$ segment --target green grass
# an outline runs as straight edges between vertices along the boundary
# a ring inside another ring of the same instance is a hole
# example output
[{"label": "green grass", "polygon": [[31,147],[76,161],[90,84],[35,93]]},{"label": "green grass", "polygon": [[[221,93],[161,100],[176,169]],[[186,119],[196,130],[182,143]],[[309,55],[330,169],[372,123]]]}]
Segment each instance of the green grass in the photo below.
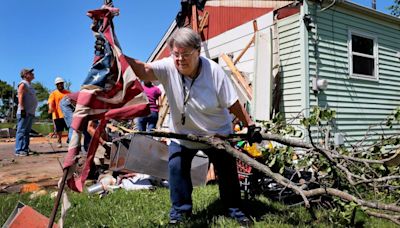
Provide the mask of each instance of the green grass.
[{"label": "green grass", "polygon": [[53,132],[53,123],[49,122],[51,123],[42,122],[40,123],[34,123],[32,127],[35,131],[43,135],[47,135],[52,132]]},{"label": "green grass", "polygon": [[[168,225],[169,199],[168,189],[161,188],[154,191],[132,191],[118,190],[102,198],[96,195],[89,195],[85,193],[69,193],[69,198],[71,202],[72,206],[69,210],[65,223],[65,227],[163,227]],[[315,210],[317,215],[318,220],[313,220],[309,212],[303,206],[289,207],[284,205],[270,200],[264,197],[259,197],[255,200],[244,202],[244,210],[255,220],[254,227],[344,227],[349,225],[343,224],[338,224],[339,219],[334,214],[324,210]],[[195,188],[193,195],[194,206],[193,211],[194,215],[181,226],[183,227],[239,227],[238,223],[224,216],[224,212],[221,204],[218,198],[218,190],[216,186],[207,186],[205,187]],[[25,203],[49,218],[53,205],[53,200],[47,195],[31,200],[28,194],[21,195],[15,194],[3,195],[0,195],[0,225],[4,223],[14,208],[18,201]],[[373,218],[361,217],[364,227],[397,227],[393,224],[384,220]]]},{"label": "green grass", "polygon": [[[32,127],[36,132],[37,132],[43,135],[46,135],[52,132],[53,132],[53,123],[51,122],[39,122],[35,121]],[[3,128],[16,128],[16,123],[0,123],[0,129]]]}]

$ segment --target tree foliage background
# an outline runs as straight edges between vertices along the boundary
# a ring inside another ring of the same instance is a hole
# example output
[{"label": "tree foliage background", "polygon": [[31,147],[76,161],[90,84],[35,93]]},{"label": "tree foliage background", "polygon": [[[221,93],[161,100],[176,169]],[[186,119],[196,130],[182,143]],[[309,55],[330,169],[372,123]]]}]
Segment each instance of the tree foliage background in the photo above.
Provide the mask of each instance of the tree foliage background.
[{"label": "tree foliage background", "polygon": [[[17,93],[17,89],[7,83],[7,82],[0,80],[0,117],[6,118],[9,122],[16,117],[16,114],[18,102]],[[32,84],[36,92],[39,103],[43,103],[38,107],[39,115],[39,119],[48,119],[49,117],[48,112],[47,114],[48,108],[46,102],[49,96],[49,89],[45,87],[42,83],[38,82],[33,82]]]},{"label": "tree foliage background", "polygon": [[400,17],[400,0],[394,0],[394,4],[388,8],[391,12],[391,14],[397,17]]},{"label": "tree foliage background", "polygon": [[[9,117],[13,114],[11,112],[13,104],[15,105],[14,110],[16,110],[16,92],[11,85],[7,84],[7,82],[0,80],[0,101],[1,99],[0,106],[0,117]],[[13,98],[13,94],[14,96],[14,101]],[[14,91],[14,95],[13,93]]]},{"label": "tree foliage background", "polygon": [[37,98],[39,102],[43,102],[42,103],[38,108],[39,114],[39,119],[50,119],[50,114],[48,114],[48,107],[47,102],[45,102],[49,97],[49,89],[45,87],[39,82],[35,82],[31,84],[33,85],[33,86],[36,91]]}]

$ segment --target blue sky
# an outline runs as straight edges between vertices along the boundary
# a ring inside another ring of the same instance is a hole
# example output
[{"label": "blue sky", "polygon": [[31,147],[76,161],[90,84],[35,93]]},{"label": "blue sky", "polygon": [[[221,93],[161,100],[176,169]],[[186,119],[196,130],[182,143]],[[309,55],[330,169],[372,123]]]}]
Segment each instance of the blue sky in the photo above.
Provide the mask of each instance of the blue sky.
[{"label": "blue sky", "polygon": [[[40,0],[36,1],[30,0],[1,0],[2,11],[0,41],[0,80],[6,81],[11,85],[20,81],[19,71],[25,67],[35,68],[35,81],[41,82],[44,86],[52,90],[55,89],[54,82],[55,77],[61,76],[72,83],[71,91],[77,91],[85,78],[92,62],[94,41],[90,28],[91,20],[86,15],[86,11],[100,7],[103,0]],[[145,61],[153,51],[180,9],[180,0],[114,0],[114,5],[120,9],[120,15],[114,19],[116,32],[124,53],[135,58]],[[377,0],[377,7],[379,11],[387,11],[386,8],[394,1],[390,0]],[[356,3],[370,7],[371,0],[355,0]]]}]

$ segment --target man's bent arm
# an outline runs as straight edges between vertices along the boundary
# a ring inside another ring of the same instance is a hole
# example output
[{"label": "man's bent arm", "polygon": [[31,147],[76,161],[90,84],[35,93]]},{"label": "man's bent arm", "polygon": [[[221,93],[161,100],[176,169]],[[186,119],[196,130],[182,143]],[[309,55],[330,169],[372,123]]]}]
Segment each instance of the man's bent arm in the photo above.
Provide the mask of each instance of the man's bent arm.
[{"label": "man's bent arm", "polygon": [[23,105],[23,98],[25,91],[25,85],[22,83],[21,83],[18,88],[18,103],[21,110],[23,110],[26,108]]},{"label": "man's bent arm", "polygon": [[255,125],[254,124],[254,123],[251,119],[247,112],[244,108],[240,103],[238,99],[230,108],[229,106],[229,111],[233,114],[241,121],[242,121],[245,126]]},{"label": "man's bent arm", "polygon": [[154,72],[151,68],[149,64],[142,62],[136,59],[131,58],[127,56],[125,56],[128,62],[137,76],[142,80],[146,81],[156,81],[157,79],[155,76]]}]

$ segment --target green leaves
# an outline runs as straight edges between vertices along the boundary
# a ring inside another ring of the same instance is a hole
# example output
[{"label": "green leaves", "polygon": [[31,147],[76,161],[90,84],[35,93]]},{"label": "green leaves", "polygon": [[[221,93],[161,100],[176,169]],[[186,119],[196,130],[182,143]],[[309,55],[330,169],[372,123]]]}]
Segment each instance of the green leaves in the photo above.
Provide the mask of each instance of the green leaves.
[{"label": "green leaves", "polygon": [[16,96],[16,91],[11,85],[7,84],[7,82],[0,80],[0,116],[11,116],[11,114],[10,110],[12,110],[12,106],[14,106],[14,110],[16,111],[16,101],[17,103]]},{"label": "green leaves", "polygon": [[36,91],[36,94],[38,101],[44,101],[48,99],[49,97],[49,89],[44,86],[39,82],[33,82],[32,85]]},{"label": "green leaves", "polygon": [[311,126],[314,126],[321,125],[322,120],[323,121],[329,121],[333,120],[336,116],[336,111],[334,110],[327,109],[323,109],[317,106],[314,106],[312,109],[308,118],[302,118],[304,119],[300,120],[300,124],[307,128]]},{"label": "green leaves", "polygon": [[393,6],[392,4],[389,8],[388,6],[388,8],[393,16],[398,17],[400,16],[400,0],[394,0]]},{"label": "green leaves", "polygon": [[400,108],[397,108],[391,115],[387,117],[386,123],[385,125],[391,129],[393,128],[393,122],[397,122],[398,125],[400,121]]}]

